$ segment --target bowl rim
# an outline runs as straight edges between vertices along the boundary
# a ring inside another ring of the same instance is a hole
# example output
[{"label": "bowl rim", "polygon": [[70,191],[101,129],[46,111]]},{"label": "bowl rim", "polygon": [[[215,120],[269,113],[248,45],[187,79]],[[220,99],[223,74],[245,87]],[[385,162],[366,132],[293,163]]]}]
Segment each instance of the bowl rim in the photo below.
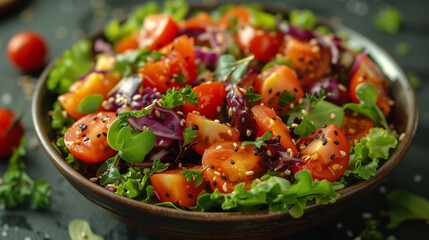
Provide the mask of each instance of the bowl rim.
[{"label": "bowl rim", "polygon": [[[92,182],[70,166],[54,148],[46,129],[42,123],[42,118],[43,114],[41,106],[42,104],[43,94],[47,92],[46,83],[50,72],[61,55],[52,60],[39,77],[33,96],[31,109],[33,126],[37,137],[42,147],[57,169],[64,175],[80,186],[102,198],[107,198],[116,203],[116,204],[125,205],[133,210],[142,211],[170,218],[176,218],[181,219],[185,218],[197,221],[221,222],[225,219],[235,222],[250,220],[254,221],[263,220],[269,218],[290,215],[288,212],[272,212],[268,210],[262,210],[254,212],[198,212],[179,210],[142,202],[122,196],[107,190],[96,183]],[[409,148],[414,138],[417,128],[419,111],[415,91],[403,69],[396,59],[378,44],[356,31],[344,26],[341,22],[328,19],[317,15],[318,23],[324,24],[334,30],[346,31],[350,35],[352,39],[358,38],[362,41],[361,45],[369,49],[375,49],[381,57],[386,58],[397,69],[398,75],[398,80],[403,88],[408,94],[411,107],[412,116],[407,117],[411,119],[405,127],[405,137],[401,140],[393,153],[390,157],[377,171],[376,175],[365,181],[359,182],[344,189],[337,191],[340,195],[337,199],[337,202],[348,199],[354,196],[362,190],[378,183],[398,165],[405,155]],[[264,10],[271,12],[276,12],[284,14],[288,14],[293,8],[275,5],[261,4]],[[317,204],[313,204],[308,206],[304,213],[304,217],[309,212],[316,211],[323,205]],[[87,39],[93,40],[103,32],[100,30],[88,35]],[[190,9],[207,9],[208,7],[204,5],[192,4]],[[373,50],[368,51],[372,57]]]}]

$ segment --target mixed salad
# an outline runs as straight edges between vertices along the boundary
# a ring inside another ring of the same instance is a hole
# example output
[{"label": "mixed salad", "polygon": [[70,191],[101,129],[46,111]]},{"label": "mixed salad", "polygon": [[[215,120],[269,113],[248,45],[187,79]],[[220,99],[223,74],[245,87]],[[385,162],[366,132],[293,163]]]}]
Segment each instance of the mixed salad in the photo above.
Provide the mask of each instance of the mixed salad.
[{"label": "mixed salad", "polygon": [[347,47],[347,36],[332,33],[326,26],[317,25],[313,14],[309,11],[292,11],[288,17],[265,12],[257,5],[224,5],[210,12],[200,11],[188,14],[189,9],[184,1],[166,1],[162,7],[151,2],[139,7],[122,25],[114,19],[106,26],[103,38],[93,41],[81,41],[65,52],[50,73],[47,84],[49,90],[58,96],[52,111],[52,128],[55,133],[55,145],[71,166],[109,191],[143,202],[192,211],[251,211],[263,209],[274,211],[288,211],[295,217],[300,217],[307,205],[333,203],[339,195],[336,191],[357,182],[369,179],[396,147],[399,138],[387,120],[393,102],[390,97],[389,82],[365,49],[356,50]]}]

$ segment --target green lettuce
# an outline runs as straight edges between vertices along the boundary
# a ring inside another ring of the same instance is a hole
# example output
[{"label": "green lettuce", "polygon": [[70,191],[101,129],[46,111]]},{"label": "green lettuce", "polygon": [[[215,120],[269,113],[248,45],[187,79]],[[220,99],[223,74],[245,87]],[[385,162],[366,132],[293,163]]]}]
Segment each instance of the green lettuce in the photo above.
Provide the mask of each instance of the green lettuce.
[{"label": "green lettuce", "polygon": [[350,180],[349,177],[352,176],[358,179],[366,180],[375,175],[377,171],[380,161],[389,159],[390,154],[391,150],[396,148],[398,142],[396,134],[389,133],[386,129],[380,128],[372,128],[369,133],[358,142],[355,146],[351,148],[351,151],[349,163],[347,169],[343,175],[343,180]]},{"label": "green lettuce", "polygon": [[226,211],[255,211],[268,208],[271,211],[277,212],[288,211],[295,218],[301,217],[307,207],[308,202],[313,201],[317,204],[326,204],[335,202],[338,195],[332,187],[331,183],[325,180],[320,181],[313,180],[309,171],[303,170],[295,174],[296,181],[293,185],[286,179],[273,175],[266,174],[260,179],[263,181],[255,180],[248,191],[244,189],[244,182],[235,186],[234,192],[227,194],[220,193],[217,189],[211,194],[204,194],[199,196],[196,210],[203,211],[207,211],[214,208],[220,208]]}]

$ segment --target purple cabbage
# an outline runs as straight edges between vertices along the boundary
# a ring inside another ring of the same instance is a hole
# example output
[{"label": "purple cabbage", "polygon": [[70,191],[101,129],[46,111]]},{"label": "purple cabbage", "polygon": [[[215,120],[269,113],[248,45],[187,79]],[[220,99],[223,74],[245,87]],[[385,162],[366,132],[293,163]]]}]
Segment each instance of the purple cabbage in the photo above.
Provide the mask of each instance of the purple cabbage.
[{"label": "purple cabbage", "polygon": [[192,37],[196,39],[199,38],[200,35],[205,33],[206,32],[200,29],[188,28],[180,28],[178,32],[178,36],[185,35],[189,36],[187,37]]},{"label": "purple cabbage", "polygon": [[156,145],[166,146],[170,145],[174,141],[178,141],[183,145],[183,128],[180,123],[183,118],[173,110],[169,109],[162,108],[157,106],[153,106],[150,111],[148,115],[140,118],[132,117],[127,118],[128,122],[133,129],[141,132],[147,129],[153,132],[156,136]]},{"label": "purple cabbage", "polygon": [[351,79],[356,72],[359,67],[361,63],[368,55],[368,51],[365,49],[356,59],[350,70],[348,75],[348,79]]},{"label": "purple cabbage", "polygon": [[216,66],[219,58],[220,57],[220,53],[219,53],[214,50],[207,49],[196,47],[194,47],[195,59],[197,59],[199,60],[201,64],[212,66]]},{"label": "purple cabbage", "polygon": [[[239,92],[235,84],[231,84],[231,89],[227,95],[227,108],[228,116],[231,120],[231,126],[235,128],[239,131],[240,135],[239,141],[252,141],[256,138],[259,128],[255,119],[248,111],[250,108],[250,103],[244,99],[243,95]],[[250,134],[247,132],[250,131]]]},{"label": "purple cabbage", "polygon": [[348,94],[346,90],[341,88],[338,82],[335,78],[325,78],[320,81],[313,83],[309,89],[309,93],[316,96],[317,97],[319,97],[319,93],[322,88],[325,92],[326,98],[326,100],[341,106],[342,105],[348,102]]},{"label": "purple cabbage", "polygon": [[128,106],[131,102],[134,95],[138,93],[142,80],[138,75],[133,75],[129,77],[120,81],[115,87],[109,94],[107,99],[109,104],[105,105],[104,108],[111,111],[117,111],[123,107]]},{"label": "purple cabbage", "polygon": [[152,89],[148,87],[145,87],[139,94],[137,99],[135,95],[133,98],[133,102],[132,100],[131,105],[133,108],[133,110],[141,110],[141,109],[150,105],[155,101],[162,98],[160,93],[158,92],[156,92]]},{"label": "purple cabbage", "polygon": [[114,56],[115,54],[113,50],[111,45],[107,42],[101,39],[97,39],[94,44],[93,47],[94,52],[97,53],[104,53],[111,56]]}]

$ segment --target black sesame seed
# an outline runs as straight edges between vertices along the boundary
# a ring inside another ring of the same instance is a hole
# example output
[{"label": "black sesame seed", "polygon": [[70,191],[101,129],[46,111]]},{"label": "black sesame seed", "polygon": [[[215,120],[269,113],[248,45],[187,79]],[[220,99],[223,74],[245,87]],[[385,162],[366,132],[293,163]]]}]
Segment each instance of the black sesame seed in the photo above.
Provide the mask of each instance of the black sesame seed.
[{"label": "black sesame seed", "polygon": [[106,132],[102,132],[103,136],[105,136],[106,138],[107,134]]},{"label": "black sesame seed", "polygon": [[330,159],[333,160],[334,160],[335,156],[336,155],[331,155]]},{"label": "black sesame seed", "polygon": [[165,85],[168,85],[166,86],[170,85],[170,82],[166,81],[168,82],[165,82]]},{"label": "black sesame seed", "polygon": [[189,199],[190,198],[193,198],[193,195],[192,194],[188,194]]},{"label": "black sesame seed", "polygon": [[244,117],[243,116],[241,120],[243,124],[246,123],[246,118]]},{"label": "black sesame seed", "polygon": [[86,138],[85,136],[84,141],[84,142],[89,141],[89,138]]},{"label": "black sesame seed", "polygon": [[275,121],[277,119],[275,117],[271,117],[273,118],[271,119]]},{"label": "black sesame seed", "polygon": [[231,159],[230,162],[231,164],[235,164],[235,161]]},{"label": "black sesame seed", "polygon": [[319,129],[318,134],[320,134],[324,131],[320,130]]},{"label": "black sesame seed", "polygon": [[86,136],[86,134],[82,135],[82,138],[85,138]]},{"label": "black sesame seed", "polygon": [[214,165],[212,163],[210,166],[211,169],[214,169]]},{"label": "black sesame seed", "polygon": [[334,141],[335,146],[336,145],[339,145],[339,141]]},{"label": "black sesame seed", "polygon": [[326,127],[328,125],[324,124],[322,127],[322,129]]},{"label": "black sesame seed", "polygon": [[310,59],[308,62],[309,65],[312,65],[313,63],[312,59],[311,61]]},{"label": "black sesame seed", "polygon": [[199,126],[196,124],[192,124],[193,128],[192,126],[193,130],[199,130]]},{"label": "black sesame seed", "polygon": [[227,177],[223,175],[223,176],[220,177],[224,180],[227,180]]},{"label": "black sesame seed", "polygon": [[314,139],[312,137],[308,142],[308,144],[312,143]]},{"label": "black sesame seed", "polygon": [[304,60],[303,57],[299,57],[298,60],[298,61],[302,62]]},{"label": "black sesame seed", "polygon": [[165,195],[168,199],[169,198],[169,194],[166,192],[165,191]]},{"label": "black sesame seed", "polygon": [[270,98],[272,99],[269,99],[268,104],[271,105],[274,103],[275,99],[274,98]]},{"label": "black sesame seed", "polygon": [[278,98],[280,96],[280,92],[277,92],[276,95]]},{"label": "black sesame seed", "polygon": [[322,144],[322,145],[326,145],[327,144],[327,140],[324,140]]},{"label": "black sesame seed", "polygon": [[175,127],[176,126],[172,125],[170,127],[172,131],[175,131]]},{"label": "black sesame seed", "polygon": [[296,93],[299,91],[297,90],[299,89],[295,88],[292,90]]},{"label": "black sesame seed", "polygon": [[268,92],[270,95],[272,93],[272,89],[270,88]]},{"label": "black sesame seed", "polygon": [[115,113],[115,116],[118,117],[119,115],[119,113]]},{"label": "black sesame seed", "polygon": [[101,134],[97,134],[97,136],[96,134],[97,138],[101,137]]},{"label": "black sesame seed", "polygon": [[315,139],[318,140],[320,139],[320,136],[318,134]]},{"label": "black sesame seed", "polygon": [[191,58],[188,56],[184,58],[186,59],[185,60],[187,61]]},{"label": "black sesame seed", "polygon": [[213,181],[213,186],[217,186],[217,185],[216,181]]},{"label": "black sesame seed", "polygon": [[176,201],[172,204],[175,205],[177,207],[179,207],[179,205],[178,201]]},{"label": "black sesame seed", "polygon": [[277,108],[277,111],[282,111],[284,109],[280,108]]},{"label": "black sesame seed", "polygon": [[338,131],[336,130],[334,130],[334,133],[337,137],[338,135]]},{"label": "black sesame seed", "polygon": [[161,115],[160,118],[162,121],[165,120],[165,116],[163,115]]},{"label": "black sesame seed", "polygon": [[171,46],[170,49],[173,50],[174,50],[174,46]]},{"label": "black sesame seed", "polygon": [[102,123],[105,123],[105,119],[102,119]]},{"label": "black sesame seed", "polygon": [[[234,152],[237,152],[239,150],[238,147],[234,147],[233,151],[234,149]],[[232,161],[232,160],[231,159],[231,161]]]},{"label": "black sesame seed", "polygon": [[93,120],[97,120],[97,116],[95,116],[91,119]]}]

